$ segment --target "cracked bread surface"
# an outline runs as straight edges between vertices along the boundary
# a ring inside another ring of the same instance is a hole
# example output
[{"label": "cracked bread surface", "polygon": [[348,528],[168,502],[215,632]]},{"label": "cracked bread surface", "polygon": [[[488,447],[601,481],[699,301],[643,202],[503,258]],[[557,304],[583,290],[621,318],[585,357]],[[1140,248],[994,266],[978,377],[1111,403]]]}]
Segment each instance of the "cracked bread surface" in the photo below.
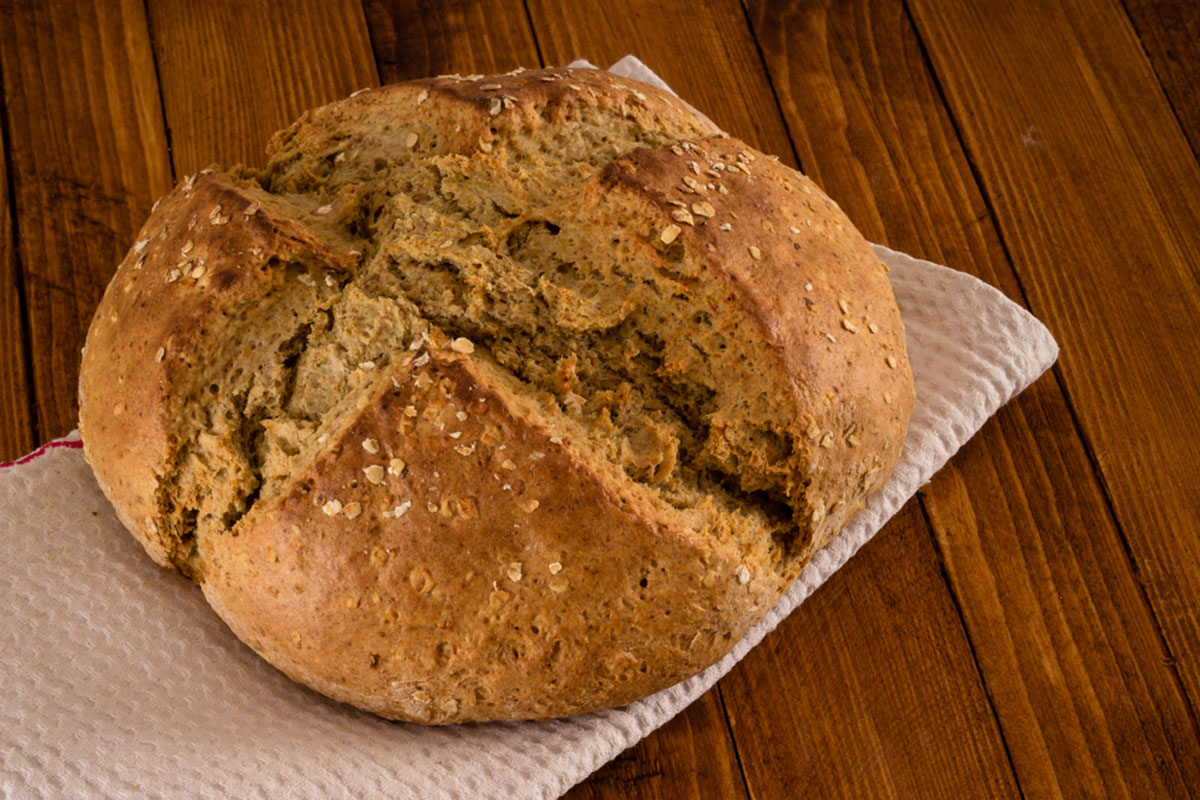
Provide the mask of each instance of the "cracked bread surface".
[{"label": "cracked bread surface", "polygon": [[191,576],[235,634],[291,677],[331,696],[390,718],[431,723],[556,717],[624,704],[693,674],[719,658],[769,609],[809,560],[887,479],[899,455],[914,391],[899,317],[883,266],[840,210],[806,178],[717,130],[664,92],[593,70],[537,70],[498,76],[445,77],[370,90],[310,112],[273,138],[264,170],[202,171],[159,202],[105,294],[89,332],[79,387],[84,451],[118,514],[155,560]]}]

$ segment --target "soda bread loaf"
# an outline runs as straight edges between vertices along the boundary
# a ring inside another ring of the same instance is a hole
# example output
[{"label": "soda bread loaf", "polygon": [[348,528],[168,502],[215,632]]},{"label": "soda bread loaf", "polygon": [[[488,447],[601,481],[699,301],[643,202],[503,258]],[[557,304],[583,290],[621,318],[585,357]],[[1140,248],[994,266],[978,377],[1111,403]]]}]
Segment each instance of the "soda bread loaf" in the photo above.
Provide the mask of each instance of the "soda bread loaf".
[{"label": "soda bread loaf", "polygon": [[266,169],[202,170],[159,202],[107,290],[89,331],[80,380],[81,427],[87,458],[122,520],[156,561],[190,576],[236,635],[297,682],[385,717],[429,723],[558,717],[624,704],[694,674],[719,658],[768,611],[805,564],[886,480],[896,463],[914,396],[903,331],[884,267],[841,211],[807,178],[718,130],[667,93],[599,71],[562,69],[423,80],[366,91],[308,113],[272,139]]}]

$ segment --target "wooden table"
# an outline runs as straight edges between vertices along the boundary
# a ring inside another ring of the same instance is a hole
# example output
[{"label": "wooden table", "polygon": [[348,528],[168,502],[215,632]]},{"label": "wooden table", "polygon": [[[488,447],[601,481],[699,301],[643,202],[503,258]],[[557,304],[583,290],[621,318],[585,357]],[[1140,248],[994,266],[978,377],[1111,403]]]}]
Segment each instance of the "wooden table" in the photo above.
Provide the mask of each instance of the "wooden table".
[{"label": "wooden table", "polygon": [[440,73],[485,73],[587,57],[602,65],[632,51],[726,129],[809,173],[837,199],[870,239],[979,275],[1045,320],[1063,347],[1057,367],[996,416],[860,554],[696,705],[573,791],[577,798],[1186,797],[1200,792],[1200,160],[1200,11],[1185,0],[1084,0],[965,3],[955,0],[850,0],[828,4],[745,1],[465,0],[430,9],[410,0],[219,0],[96,0],[76,2],[0,2],[0,67],[4,89],[0,212],[0,461],[75,427],[78,351],[101,292],[153,203],[181,177],[213,161],[261,163],[265,138],[303,110],[365,86]]}]

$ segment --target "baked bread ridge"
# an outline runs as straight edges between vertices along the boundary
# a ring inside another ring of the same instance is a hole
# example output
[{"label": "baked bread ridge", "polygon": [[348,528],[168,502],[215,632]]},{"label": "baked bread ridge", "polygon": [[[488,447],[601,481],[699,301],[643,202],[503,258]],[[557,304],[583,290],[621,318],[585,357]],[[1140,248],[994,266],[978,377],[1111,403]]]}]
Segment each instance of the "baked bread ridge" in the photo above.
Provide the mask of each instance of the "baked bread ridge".
[{"label": "baked bread ridge", "polygon": [[[559,717],[624,704],[695,673],[724,654],[775,601],[785,582],[761,563],[742,559],[736,545],[672,523],[657,507],[602,476],[572,448],[543,427],[466,359],[450,349],[435,349],[402,358],[370,402],[327,452],[298,475],[286,493],[253,509],[233,535],[205,540],[206,598],[242,639],[291,677],[336,698],[390,718],[429,723]],[[449,474],[443,455],[449,441],[459,466]]]},{"label": "baked bread ridge", "polygon": [[[442,79],[374,90],[310,113],[274,140],[267,170],[191,178],[158,206],[98,308],[81,372],[81,424],[87,456],[123,521],[159,563],[175,565],[200,582],[211,604],[240,637],[295,679],[384,716],[434,723],[557,716],[627,702],[691,674],[722,655],[774,602],[809,558],[892,472],[913,399],[902,331],[882,266],[842,213],[808,181],[694,118],[664,93],[609,76],[542,71],[473,81]],[[485,413],[514,440],[487,473],[476,450],[444,438],[416,453],[389,419],[389,393],[425,367],[456,375],[455,391],[493,398]],[[558,469],[538,479],[534,526],[511,532],[501,522],[512,487],[484,503],[468,492],[536,452]],[[427,569],[434,586],[457,585],[449,628],[428,625],[436,597],[417,569]],[[671,302],[699,320],[693,335],[654,341]],[[635,589],[621,582],[622,569],[653,562],[661,577]],[[594,509],[583,518],[552,486],[555,476]],[[595,292],[598,276],[623,288],[633,304]],[[404,540],[423,550],[439,574],[403,553]],[[471,602],[488,604],[507,593],[496,614],[472,615]],[[120,322],[143,319],[145,337],[125,337]],[[570,599],[570,612],[547,624],[545,610]],[[137,408],[123,421],[111,410],[132,398]],[[558,542],[562,560],[551,562],[538,549]],[[513,637],[493,624],[501,617],[523,628]],[[721,380],[745,388],[745,397],[721,393]],[[641,335],[637,354],[613,349]],[[689,351],[708,347],[718,369]],[[396,497],[376,496],[397,478]],[[716,353],[723,336],[735,358]],[[389,476],[393,456],[407,465]]]}]

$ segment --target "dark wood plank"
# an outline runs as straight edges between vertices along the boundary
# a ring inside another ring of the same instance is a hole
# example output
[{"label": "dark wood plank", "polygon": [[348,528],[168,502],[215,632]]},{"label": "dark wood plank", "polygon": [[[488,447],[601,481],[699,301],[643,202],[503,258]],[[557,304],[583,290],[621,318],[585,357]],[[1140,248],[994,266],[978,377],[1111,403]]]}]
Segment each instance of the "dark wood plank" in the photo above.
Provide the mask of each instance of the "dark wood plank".
[{"label": "dark wood plank", "polygon": [[1200,3],[1175,0],[1123,0],[1139,39],[1149,58],[1159,81],[1188,139],[1194,153],[1200,153],[1200,39]]},{"label": "dark wood plank", "polygon": [[[413,0],[367,0],[364,7],[383,82],[393,82],[440,73],[487,74],[507,71],[517,66],[539,66],[540,60],[522,3],[511,0],[480,0],[451,3],[435,11]],[[711,690],[676,718],[605,766],[570,792],[568,797],[595,800],[623,800],[630,798],[684,797],[717,800],[746,796],[718,694]]]},{"label": "dark wood plank", "polygon": [[[897,614],[871,586],[886,579],[867,571],[855,573],[863,591],[835,592],[822,612],[801,611],[766,643],[720,684],[734,727],[735,740],[753,797],[793,797],[801,786],[832,792],[904,792],[930,781],[930,752],[945,773],[946,786],[977,784],[998,794],[1014,794],[1012,773],[948,588],[938,569],[930,533],[916,506],[910,506],[874,546],[887,555],[870,563],[892,563],[907,571],[905,605],[911,615]],[[741,7],[735,2],[695,4],[574,3],[565,7],[533,1],[529,6],[542,52],[549,62],[562,62],[581,55],[603,65],[626,53],[639,54],[685,97],[734,134],[793,163],[790,144]],[[938,674],[937,681],[913,681],[901,691],[881,692],[876,685],[887,669],[884,664],[921,676]],[[877,613],[872,637],[837,633],[839,623]],[[912,616],[923,621],[922,636],[907,635]],[[922,758],[910,758],[914,741],[923,745]],[[820,700],[822,722],[807,718]],[[879,782],[856,782],[867,773]],[[903,535],[897,531],[922,531],[924,535]],[[947,703],[959,711],[947,715]]]},{"label": "dark wood plank", "polygon": [[1200,169],[1126,18],[1115,6],[1071,0],[1054,5],[1026,2],[966,6],[934,0],[912,0],[913,15],[949,105],[1031,305],[1057,335],[1064,351],[1058,369],[1103,477],[1104,486],[1192,707],[1200,698],[1200,467],[1195,455],[1200,449],[1200,341],[1194,332],[1200,324]]},{"label": "dark wood plank", "polygon": [[716,692],[711,690],[686,710],[637,745],[628,750],[564,796],[564,800],[660,800],[666,798],[692,798],[696,800],[729,800],[747,797],[732,741],[728,733],[724,712]]},{"label": "dark wood plank", "polygon": [[40,438],[61,437],[77,425],[76,386],[80,350],[100,295],[146,217],[153,200],[169,189],[172,180],[144,9],[140,0],[24,3],[8,0],[0,4],[0,59],[7,105],[18,252],[23,266]]},{"label": "dark wood plank", "polygon": [[260,165],[265,162],[265,147],[270,135],[294,121],[304,110],[344,97],[360,88],[379,84],[359,0],[299,0],[286,4],[286,12],[270,0],[222,0],[197,4],[188,0],[152,0],[148,4],[153,29],[155,52],[161,77],[163,102],[171,134],[174,164],[179,175],[189,174],[212,163]]},{"label": "dark wood plank", "polygon": [[532,68],[542,66],[523,5],[520,0],[458,0],[433,6],[413,0],[365,0],[364,6],[381,79],[385,84],[443,74],[494,74],[520,67]]},{"label": "dark wood plank", "polygon": [[[1028,797],[1085,796],[1103,787],[1105,796],[1183,796],[1200,782],[1200,743],[1161,642],[1058,384],[1048,376],[1008,406],[924,490],[926,507],[1022,787]],[[901,2],[862,0],[786,7],[760,0],[751,4],[751,17],[802,160],[868,235],[896,247],[976,274],[1020,301],[1021,291]]]},{"label": "dark wood plank", "polygon": [[[21,278],[16,260],[7,170],[8,153],[5,145],[4,132],[0,128],[0,462],[13,460],[33,449],[36,435],[31,409],[32,394],[28,379],[28,359],[22,327],[23,308],[20,299],[20,286]],[[4,118],[0,107],[0,121]]]},{"label": "dark wood plank", "polygon": [[[883,798],[1016,797],[1020,796],[990,709],[977,680],[966,639],[943,580],[937,557],[919,509],[912,503],[748,656],[721,684],[754,798]],[[745,742],[771,743],[747,753]]]}]

